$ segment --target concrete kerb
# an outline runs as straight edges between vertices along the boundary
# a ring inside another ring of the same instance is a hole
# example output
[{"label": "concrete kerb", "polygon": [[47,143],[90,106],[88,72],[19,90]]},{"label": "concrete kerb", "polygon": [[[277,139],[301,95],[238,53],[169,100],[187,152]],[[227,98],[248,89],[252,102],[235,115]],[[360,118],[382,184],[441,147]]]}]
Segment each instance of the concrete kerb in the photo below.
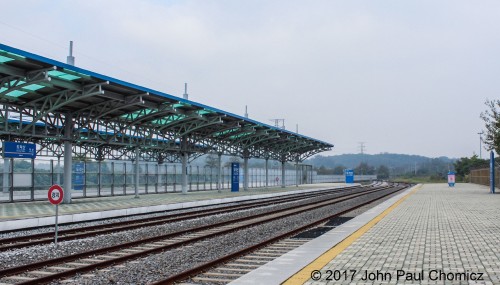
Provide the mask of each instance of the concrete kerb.
[{"label": "concrete kerb", "polygon": [[[295,190],[284,192],[261,194],[246,196],[233,197],[194,201],[150,206],[137,207],[125,209],[118,209],[62,215],[58,216],[59,224],[67,223],[88,221],[98,219],[111,218],[138,214],[142,214],[159,211],[171,210],[175,210],[192,207],[201,206],[213,205],[225,203],[236,202],[247,200],[251,200],[296,194],[319,191],[323,191],[335,188],[346,187],[343,185],[339,185],[326,188],[322,188]],[[3,221],[0,222],[0,231],[18,230],[19,229],[55,225],[55,220],[54,216],[44,216],[46,217],[18,219]],[[349,186],[355,186],[356,184]]]}]

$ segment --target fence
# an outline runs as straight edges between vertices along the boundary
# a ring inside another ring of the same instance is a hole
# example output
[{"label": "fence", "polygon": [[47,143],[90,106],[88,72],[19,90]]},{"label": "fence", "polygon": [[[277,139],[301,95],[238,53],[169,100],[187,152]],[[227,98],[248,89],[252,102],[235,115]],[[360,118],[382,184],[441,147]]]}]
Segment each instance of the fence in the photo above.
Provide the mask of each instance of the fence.
[{"label": "fence", "polygon": [[[472,183],[484,185],[489,186],[490,184],[490,169],[488,168],[482,168],[480,169],[474,169],[470,171],[469,178],[469,182]],[[500,185],[500,172],[498,168],[495,168],[495,185]]]},{"label": "fence", "polygon": [[[47,189],[54,184],[63,185],[64,181],[63,168],[63,163],[56,160],[4,159],[3,170],[1,166],[0,184],[3,188],[0,192],[0,201],[7,202],[26,200],[39,200],[46,199]],[[135,164],[129,161],[81,162],[74,161],[72,175],[72,198],[124,195],[135,195]],[[140,194],[153,193],[181,192],[181,165],[173,164],[139,163],[139,173],[138,190]],[[188,191],[217,190],[218,174],[217,168],[190,165],[188,169]],[[312,168],[307,165],[300,165],[297,170],[293,169],[285,171],[285,185],[289,185],[313,183],[312,178]],[[266,174],[264,168],[249,168],[248,175],[248,188],[266,187]],[[281,185],[282,173],[280,168],[270,167],[268,171],[268,179],[267,186],[274,187]],[[222,167],[222,189],[230,189],[231,176],[230,167]],[[243,176],[240,180],[242,188]]]},{"label": "fence", "polygon": [[[26,201],[41,200],[47,199],[47,190],[52,184],[64,184],[63,162],[58,160],[4,159],[3,170],[0,163],[1,174],[0,179],[0,184],[3,188],[0,192],[0,202]],[[74,161],[72,173],[72,198],[126,195],[135,195],[136,178],[135,165],[130,161],[122,161],[84,162]],[[144,162],[139,164],[138,194],[181,192],[181,164],[161,164]],[[329,182],[343,182],[344,178],[340,175],[317,175],[310,165],[299,165],[298,169],[285,169],[285,185],[306,184]],[[218,170],[214,168],[191,165],[188,169],[188,191],[217,190]],[[248,188],[257,188],[266,187],[266,173],[264,168],[249,168],[248,175]],[[280,167],[276,164],[268,169],[268,177],[267,186],[272,187],[282,186],[282,171]],[[222,189],[231,189],[231,167],[222,167]],[[240,171],[240,187],[242,187],[244,171]],[[375,178],[358,176],[355,180]]]}]

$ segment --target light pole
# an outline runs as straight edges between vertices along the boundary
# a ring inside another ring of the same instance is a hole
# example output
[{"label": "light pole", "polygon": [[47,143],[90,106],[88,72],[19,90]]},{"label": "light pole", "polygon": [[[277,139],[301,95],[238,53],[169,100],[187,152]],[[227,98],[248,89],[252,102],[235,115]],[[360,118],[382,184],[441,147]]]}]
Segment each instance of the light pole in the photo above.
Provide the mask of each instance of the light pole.
[{"label": "light pole", "polygon": [[485,133],[482,131],[478,133],[479,137],[480,144],[480,148],[479,151],[480,149],[479,155],[480,153],[480,159],[482,159],[482,135]]}]

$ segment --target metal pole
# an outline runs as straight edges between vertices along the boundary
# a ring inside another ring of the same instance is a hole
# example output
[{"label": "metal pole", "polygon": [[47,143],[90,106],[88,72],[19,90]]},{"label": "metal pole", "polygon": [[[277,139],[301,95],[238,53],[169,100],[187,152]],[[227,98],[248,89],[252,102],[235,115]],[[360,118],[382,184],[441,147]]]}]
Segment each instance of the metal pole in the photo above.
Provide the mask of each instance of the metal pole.
[{"label": "metal pole", "polygon": [[102,196],[101,195],[101,190],[102,184],[101,186],[102,176],[101,177],[102,167],[101,162],[99,159],[98,164],[98,177],[97,175],[98,181],[98,197]]},{"label": "metal pole", "polygon": [[125,161],[123,164],[123,195],[126,195],[127,181],[127,164]]},{"label": "metal pole", "polygon": [[265,160],[265,187],[268,187],[269,185],[269,160],[267,157]]},{"label": "metal pole", "polygon": [[58,156],[57,167],[57,179],[56,181],[58,185],[61,185],[61,175],[60,168],[61,170],[60,162],[61,158],[62,157]]},{"label": "metal pole", "polygon": [[54,164],[52,158],[50,161],[50,167],[51,179],[51,183],[49,184],[54,185]]},{"label": "metal pole", "polygon": [[35,199],[35,160],[33,159],[31,159],[31,193],[31,201],[34,201]]},{"label": "metal pole", "polygon": [[14,161],[11,157],[9,160],[9,177],[10,175],[9,184],[9,198],[10,202],[13,202],[14,198],[14,187],[13,183],[14,173]]},{"label": "metal pole", "polygon": [[58,243],[57,245],[58,235],[58,204],[56,204],[56,208],[55,221],[55,246],[57,249]]},{"label": "metal pole", "polygon": [[479,158],[482,159],[482,136],[483,132],[480,132],[478,133],[479,137],[480,145],[479,154]]},{"label": "metal pole", "polygon": [[285,183],[285,161],[282,161],[282,175],[281,175],[282,177],[281,188],[285,188],[286,184]]},{"label": "metal pole", "polygon": [[4,158],[3,178],[3,191],[4,193],[8,193],[9,191],[9,171],[10,169],[9,160],[8,158]]},{"label": "metal pole", "polygon": [[111,196],[114,196],[115,178],[115,169],[114,162],[111,162]]},{"label": "metal pole", "polygon": [[490,193],[494,194],[495,192],[495,166],[494,153],[492,150],[490,153]]},{"label": "metal pole", "polygon": [[182,162],[182,172],[181,177],[182,185],[181,189],[183,194],[187,194],[188,190],[188,179],[187,175],[188,169],[187,170],[188,155],[187,153],[183,153],[181,154]]},{"label": "metal pole", "polygon": [[222,153],[218,153],[218,171],[217,186],[218,192],[221,192],[222,186],[222,163],[221,161]]},{"label": "metal pole", "polygon": [[135,168],[135,198],[139,198],[139,163],[140,151],[139,147],[136,147]]}]

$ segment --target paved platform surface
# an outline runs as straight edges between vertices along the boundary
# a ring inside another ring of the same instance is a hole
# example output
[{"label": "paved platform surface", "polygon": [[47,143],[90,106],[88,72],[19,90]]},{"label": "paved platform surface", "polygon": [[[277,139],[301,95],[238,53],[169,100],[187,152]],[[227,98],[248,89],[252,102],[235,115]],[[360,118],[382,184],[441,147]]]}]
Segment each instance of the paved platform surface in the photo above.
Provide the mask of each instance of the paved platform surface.
[{"label": "paved platform surface", "polygon": [[[370,210],[314,240],[242,277],[231,284],[249,284],[261,280],[265,284],[306,284],[310,285],[323,284],[500,284],[500,194],[489,194],[488,187],[471,184],[458,184],[452,189],[446,184],[425,184],[401,200],[395,206],[393,201],[378,205],[386,209]],[[315,260],[306,266],[304,260]],[[371,221],[364,226],[358,225],[364,221]],[[317,246],[323,246],[326,250],[319,251]],[[354,233],[346,238],[346,232]]]},{"label": "paved platform surface", "polygon": [[[251,199],[261,198],[285,194],[285,192],[305,192],[320,189],[345,186],[345,183],[322,183],[293,186],[289,186],[285,188],[278,187],[241,189],[237,192],[232,192],[227,189],[221,190],[188,192],[187,194],[177,193],[145,194],[135,199],[133,195],[92,198],[73,199],[71,204],[59,204],[59,223],[65,222],[80,221],[124,215],[181,208]],[[54,220],[55,206],[46,201],[0,203],[0,231],[28,227],[53,224]]]}]

